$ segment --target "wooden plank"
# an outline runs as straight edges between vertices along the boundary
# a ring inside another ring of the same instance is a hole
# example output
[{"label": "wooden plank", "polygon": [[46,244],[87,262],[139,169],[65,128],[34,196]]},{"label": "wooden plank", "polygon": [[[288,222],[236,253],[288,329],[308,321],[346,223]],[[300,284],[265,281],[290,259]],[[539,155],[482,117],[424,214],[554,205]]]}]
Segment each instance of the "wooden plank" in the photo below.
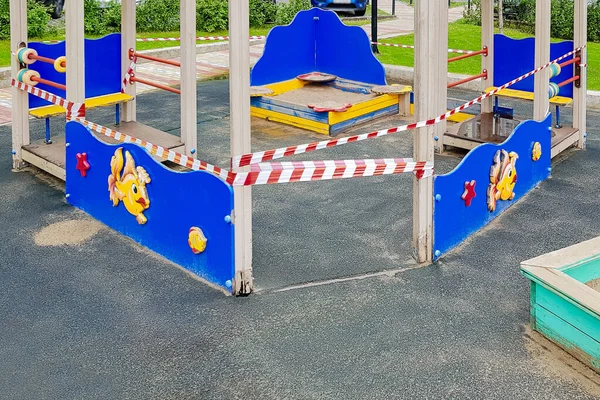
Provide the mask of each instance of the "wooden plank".
[{"label": "wooden plank", "polygon": [[[230,1],[229,6],[229,31],[230,41],[229,48],[230,70],[230,119],[231,157],[251,152],[251,141],[250,100],[249,89],[250,85],[249,56],[249,5],[247,1]],[[252,274],[252,197],[251,186],[236,186],[234,190],[234,200],[233,221],[235,225],[235,278],[233,284],[232,291],[235,295],[250,293],[253,287]],[[250,170],[246,166],[243,170]]]},{"label": "wooden plank", "polygon": [[[486,85],[492,85],[494,81],[494,0],[481,0],[481,11],[482,33],[481,40],[482,48],[485,44],[488,48],[488,57],[481,57],[482,69],[487,70],[488,76],[488,80],[481,80],[482,90],[485,89]],[[481,104],[481,112],[485,113],[489,113],[493,112],[493,99],[491,98],[484,99]]]},{"label": "wooden plank", "polygon": [[345,129],[351,126],[355,126],[387,115],[394,115],[398,113],[398,107],[397,103],[392,105],[372,112],[371,113],[363,114],[353,119],[344,121],[334,125],[333,124],[329,126],[329,134],[332,135],[341,132]]},{"label": "wooden plank", "polygon": [[521,267],[532,266],[551,268],[563,268],[579,262],[600,256],[600,236],[595,238],[585,241],[551,252],[539,256],[531,259],[527,260],[521,262]]},{"label": "wooden plank", "polygon": [[579,140],[579,132],[577,129],[566,127],[555,130],[556,134],[552,139],[551,159],[555,157],[563,151],[577,143]]},{"label": "wooden plank", "polygon": [[[65,168],[55,164],[48,160],[34,153],[29,151],[27,147],[32,145],[29,145],[22,148],[23,160],[32,165],[62,180],[62,181],[66,181],[66,172]],[[63,146],[63,154],[64,152],[64,144]]]},{"label": "wooden plank", "polygon": [[285,114],[274,111],[251,107],[251,116],[261,118],[273,122],[283,123],[300,128],[313,131],[325,135],[329,134],[329,125],[327,124]]},{"label": "wooden plank", "polygon": [[70,1],[65,8],[66,34],[66,60],[67,64],[66,79],[66,99],[71,102],[78,103],[84,103],[85,99],[85,74],[84,61],[85,57],[84,48],[84,6],[82,1]]},{"label": "wooden plank", "polygon": [[301,118],[316,122],[327,123],[328,119],[328,114],[323,112],[317,112],[305,105],[300,105],[277,99],[276,96],[267,98],[264,97],[260,98],[252,98],[250,102],[252,108],[258,108],[268,110]]},{"label": "wooden plank", "polygon": [[[122,76],[124,77],[131,64],[131,60],[127,57],[129,48],[136,49],[136,0],[121,0],[121,47],[122,55],[121,68]],[[123,111],[121,114],[122,121],[128,122],[136,120],[136,103],[135,99],[136,93],[136,83],[126,85],[125,93],[135,98],[123,106]]]},{"label": "wooden plank", "polygon": [[292,79],[290,80],[271,84],[264,86],[274,91],[273,96],[274,96],[290,91],[302,88],[308,83],[304,82],[297,79]]},{"label": "wooden plank", "polygon": [[[329,112],[329,124],[332,125],[358,118],[363,115],[372,113],[391,106],[399,104],[398,95],[380,95],[373,99],[358,103],[353,105],[351,108],[344,112]],[[406,94],[401,96],[407,96]]]},{"label": "wooden plank", "polygon": [[[587,67],[582,67],[579,74],[580,78],[580,87],[573,86],[573,96],[574,100],[573,109],[573,127],[579,130],[579,139],[577,144],[579,148],[585,148],[587,127],[586,124],[587,73]],[[574,0],[574,47],[577,48],[587,44],[587,8],[588,2],[585,0]],[[587,47],[581,50],[581,63],[587,63]]]},{"label": "wooden plank", "polygon": [[[447,17],[447,3],[434,0],[422,0],[415,3],[414,23],[415,27],[415,92],[415,120],[422,120],[432,118],[445,112],[446,104],[447,48],[448,44]],[[432,260],[433,252],[433,178],[418,179],[415,178],[413,189],[413,251],[417,262],[427,262]],[[433,161],[434,155],[434,136],[441,137],[445,130],[445,125],[438,125],[420,128],[413,132],[413,158],[418,161]]]},{"label": "wooden plank", "polygon": [[[120,93],[106,95],[89,98],[85,100],[85,104],[86,110],[106,106],[114,105],[120,103],[124,103],[133,100],[133,97],[127,94]],[[47,106],[34,108],[29,111],[30,115],[36,118],[44,118],[62,115],[66,113],[66,111],[63,107],[56,105],[49,105]]]},{"label": "wooden plank", "polygon": [[[550,11],[550,0],[544,1],[536,1],[536,16],[535,39],[535,67],[544,65],[550,61],[550,22],[551,18]],[[548,96],[549,82],[549,70],[547,69],[534,74],[534,108],[533,119],[537,121],[544,120],[549,110],[549,100]]]},{"label": "wooden plank", "polygon": [[[12,157],[13,168],[17,169],[21,168],[23,163],[22,152],[22,146],[30,143],[30,138],[28,112],[28,93],[13,87],[11,88],[12,104],[12,150],[14,153]],[[21,43],[27,43],[27,0],[10,0],[10,40],[11,52],[19,48]],[[13,77],[17,76],[20,66],[15,57],[11,57],[11,72]]]},{"label": "wooden plank", "polygon": [[475,115],[459,112],[447,118],[448,121],[453,122],[459,123],[467,121],[472,119],[475,118]]},{"label": "wooden plank", "polygon": [[[504,89],[493,95],[499,97],[512,98],[531,101],[534,101],[534,93],[532,92],[510,89]],[[570,104],[574,101],[571,98],[562,96],[555,96],[549,99],[549,103],[554,105],[565,106]],[[486,93],[490,92],[496,89],[496,87],[492,86],[485,89]]]},{"label": "wooden plank", "polygon": [[[183,144],[177,136],[167,133],[146,125],[133,121],[128,122],[123,122],[120,124],[111,126],[110,128],[131,136],[137,138],[144,140],[156,145],[169,149],[174,149],[183,146]],[[96,135],[109,143],[121,143],[103,135]]]},{"label": "wooden plank", "polygon": [[196,72],[196,0],[181,0],[180,17],[181,24],[180,29],[181,42],[180,43],[180,57],[181,65],[180,70],[181,84],[180,88],[181,92],[180,96],[181,112],[181,140],[185,145],[185,154],[195,158],[197,147],[197,95]]}]

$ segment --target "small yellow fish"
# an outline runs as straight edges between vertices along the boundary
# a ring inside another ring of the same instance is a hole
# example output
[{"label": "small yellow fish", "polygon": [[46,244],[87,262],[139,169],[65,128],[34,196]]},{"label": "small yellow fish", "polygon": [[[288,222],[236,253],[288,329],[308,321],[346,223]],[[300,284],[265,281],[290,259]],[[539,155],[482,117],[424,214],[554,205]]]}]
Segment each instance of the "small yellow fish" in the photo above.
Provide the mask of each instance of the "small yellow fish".
[{"label": "small yellow fish", "polygon": [[124,161],[123,158],[122,148],[118,148],[110,161],[111,173],[108,178],[108,183],[109,197],[115,207],[122,201],[128,212],[135,216],[138,224],[145,224],[147,220],[143,213],[150,205],[150,200],[146,188],[146,184],[150,183],[151,179],[143,167],[139,166],[136,168],[134,159],[128,151],[125,152],[125,165],[123,166]]},{"label": "small yellow fish", "polygon": [[533,146],[532,155],[532,160],[535,161],[539,160],[542,154],[541,148],[541,144],[539,142],[535,142]]},{"label": "small yellow fish", "polygon": [[201,229],[197,227],[193,227],[189,229],[188,244],[194,254],[199,254],[203,252],[206,248],[207,244],[207,240],[203,233]]},{"label": "small yellow fish", "polygon": [[488,210],[492,212],[496,210],[496,202],[499,200],[510,200],[514,199],[515,195],[513,191],[517,180],[516,165],[516,161],[518,157],[517,153],[513,152],[508,153],[504,150],[498,150],[495,154],[494,159],[494,163],[490,169],[490,184],[487,191],[488,201]]}]

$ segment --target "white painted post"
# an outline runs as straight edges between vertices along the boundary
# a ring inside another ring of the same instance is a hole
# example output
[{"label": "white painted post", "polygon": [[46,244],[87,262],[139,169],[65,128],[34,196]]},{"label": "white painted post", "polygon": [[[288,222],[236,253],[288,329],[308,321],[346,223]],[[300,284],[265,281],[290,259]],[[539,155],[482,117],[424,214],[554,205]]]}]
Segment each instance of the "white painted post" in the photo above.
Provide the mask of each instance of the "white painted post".
[{"label": "white painted post", "polygon": [[[551,16],[550,7],[550,0],[538,0],[536,3],[536,17],[535,40],[535,68],[544,65],[550,61],[550,20]],[[533,119],[539,121],[544,120],[549,110],[549,98],[548,94],[549,84],[549,68],[539,72],[534,75],[534,114]]]},{"label": "white painted post", "polygon": [[[121,41],[122,63],[122,77],[124,78],[132,62],[129,58],[129,49],[136,49],[136,4],[135,0],[122,0],[121,19]],[[122,108],[121,119],[126,122],[136,121],[136,83],[132,82],[126,85],[125,93],[134,97],[131,101],[122,104]]]},{"label": "white painted post", "polygon": [[[586,142],[586,105],[587,83],[587,67],[581,67],[579,75],[580,77],[580,88],[574,86],[573,97],[573,127],[579,130],[579,140],[577,146],[580,148],[585,148]],[[587,0],[575,0],[574,33],[574,47],[577,48],[587,44]],[[587,63],[587,47],[581,50],[581,60],[576,64],[582,64]]]},{"label": "white painted post", "polygon": [[[230,43],[229,47],[230,67],[230,124],[231,152],[232,156],[251,152],[250,97],[249,89],[250,85],[249,63],[249,6],[247,1],[231,0],[229,4],[229,29]],[[234,216],[233,220],[235,225],[235,277],[232,290],[233,294],[246,294],[251,292],[253,284],[252,279],[252,204],[251,187],[234,187]]]},{"label": "white painted post", "polygon": [[196,59],[196,0],[181,0],[180,5],[180,33],[181,39],[180,46],[180,88],[181,92],[180,96],[181,112],[181,140],[185,145],[185,154],[192,157],[196,157],[197,141],[197,104]]},{"label": "white painted post", "polygon": [[[493,86],[494,68],[493,70],[494,60],[494,0],[481,0],[481,20],[482,28],[481,45],[488,47],[488,53],[487,57],[482,57],[482,70],[487,70],[488,78],[481,81],[483,91],[488,87]],[[483,100],[481,104],[481,113],[489,113],[493,112],[493,97],[488,98]]]},{"label": "white painted post", "polygon": [[[22,167],[22,146],[30,143],[28,111],[28,93],[12,87],[11,91],[12,99],[12,136],[13,168],[18,169]],[[10,0],[10,19],[11,51],[16,52],[22,43],[27,44],[27,0]],[[13,78],[17,77],[20,66],[14,55],[11,60],[11,72]]]},{"label": "white painted post", "polygon": [[84,8],[83,1],[77,0],[67,0],[65,6],[66,34],[66,62],[67,66],[66,77],[66,99],[75,103],[84,103],[85,99],[84,37]]},{"label": "white painted post", "polygon": [[[415,117],[417,121],[431,118],[441,114],[446,111],[447,53],[448,44],[447,15],[447,5],[440,6],[439,0],[420,0],[415,3],[415,75],[414,79],[415,87]],[[433,240],[433,180],[431,177],[419,180],[415,179],[413,187],[413,243],[415,259],[419,262],[427,262],[432,260],[433,252],[432,244]],[[438,125],[416,129],[413,136],[414,146],[414,157],[416,161],[434,161],[434,136],[441,137],[444,127]]]}]

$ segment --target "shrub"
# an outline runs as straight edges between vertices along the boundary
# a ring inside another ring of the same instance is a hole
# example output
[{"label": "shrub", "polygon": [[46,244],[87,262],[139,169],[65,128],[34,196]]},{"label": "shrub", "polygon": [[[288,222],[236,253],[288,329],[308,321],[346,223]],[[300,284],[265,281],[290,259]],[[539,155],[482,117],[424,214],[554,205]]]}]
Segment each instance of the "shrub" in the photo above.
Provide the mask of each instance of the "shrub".
[{"label": "shrub", "polygon": [[250,27],[262,27],[266,22],[275,22],[278,7],[274,1],[270,0],[249,0],[249,11]]},{"label": "shrub", "polygon": [[121,6],[120,2],[113,1],[109,2],[107,6],[104,10],[104,16],[103,14],[104,21],[108,29],[113,32],[119,32],[121,27]]},{"label": "shrub", "polygon": [[310,0],[289,0],[289,3],[283,3],[279,4],[276,15],[276,24],[281,25],[285,25],[290,23],[299,11],[304,10],[311,8],[311,4]]},{"label": "shrub", "polygon": [[136,20],[137,30],[141,32],[163,32],[179,30],[179,7],[180,3],[179,0],[143,0],[137,8]]},{"label": "shrub", "polygon": [[[28,0],[27,4],[28,10],[28,37],[40,38],[48,33],[48,25],[50,18],[47,7],[33,0]],[[0,40],[10,39],[10,19],[9,0],[0,0]]]},{"label": "shrub", "polygon": [[103,13],[99,2],[95,0],[84,0],[84,28],[85,34],[96,35],[101,35],[107,33],[107,28],[104,20],[102,16]]},{"label": "shrub", "polygon": [[196,22],[197,30],[209,32],[213,32],[219,30],[227,30],[228,26],[228,4],[227,0],[197,0],[197,18]]}]

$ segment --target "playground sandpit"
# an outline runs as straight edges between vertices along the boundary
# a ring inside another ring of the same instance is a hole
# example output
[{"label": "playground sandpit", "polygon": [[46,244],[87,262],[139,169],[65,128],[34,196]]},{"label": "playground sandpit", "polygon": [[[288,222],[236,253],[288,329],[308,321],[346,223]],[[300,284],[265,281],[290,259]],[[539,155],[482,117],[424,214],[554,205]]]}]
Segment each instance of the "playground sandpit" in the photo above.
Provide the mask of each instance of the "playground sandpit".
[{"label": "playground sandpit", "polygon": [[585,283],[585,284],[595,290],[600,292],[600,278],[598,278]]},{"label": "playground sandpit", "polygon": [[301,88],[292,90],[273,97],[290,103],[302,105],[316,104],[330,101],[338,103],[344,103],[355,104],[363,101],[372,99],[376,97],[376,95],[372,93],[360,93],[341,90],[327,85],[313,84],[308,84]]}]

